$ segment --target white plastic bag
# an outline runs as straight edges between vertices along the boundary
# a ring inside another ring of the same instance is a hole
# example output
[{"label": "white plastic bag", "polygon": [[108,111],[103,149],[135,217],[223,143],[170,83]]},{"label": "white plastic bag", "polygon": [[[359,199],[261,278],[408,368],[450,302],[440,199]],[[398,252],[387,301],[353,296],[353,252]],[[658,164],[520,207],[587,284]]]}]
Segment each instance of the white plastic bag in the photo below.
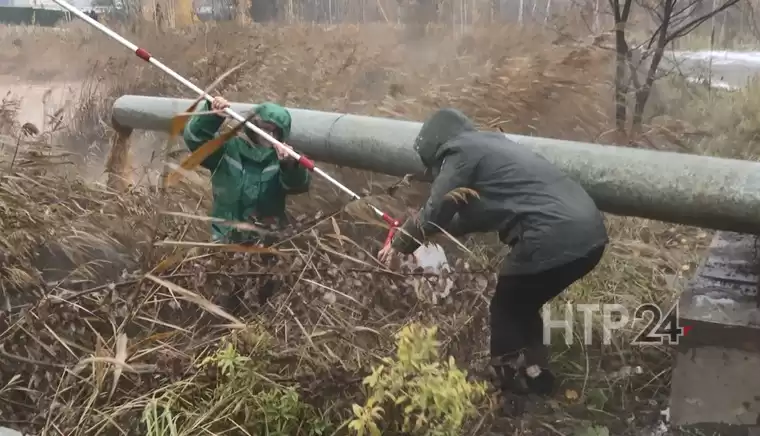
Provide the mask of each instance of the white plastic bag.
[{"label": "white plastic bag", "polygon": [[445,269],[450,269],[444,248],[437,244],[423,244],[414,253],[414,255],[417,265],[425,269],[431,268],[433,273],[440,273]]},{"label": "white plastic bag", "polygon": [[[437,304],[448,297],[454,286],[454,282],[453,278],[431,277],[419,277],[414,279],[415,283],[415,288],[418,298],[425,300],[431,300],[433,304]],[[421,267],[427,272],[440,275],[443,271],[451,271],[445,251],[439,244],[424,244],[417,249],[414,253],[414,257],[416,262],[416,266]]]}]

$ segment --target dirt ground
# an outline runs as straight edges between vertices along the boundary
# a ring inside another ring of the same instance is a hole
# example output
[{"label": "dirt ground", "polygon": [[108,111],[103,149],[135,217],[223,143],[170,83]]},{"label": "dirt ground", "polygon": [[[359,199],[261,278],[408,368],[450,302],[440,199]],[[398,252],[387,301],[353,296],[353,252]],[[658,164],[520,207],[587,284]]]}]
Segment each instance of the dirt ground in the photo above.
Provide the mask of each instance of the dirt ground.
[{"label": "dirt ground", "polygon": [[[249,254],[211,255],[176,247],[150,248],[154,240],[205,242],[205,223],[176,217],[156,219],[157,209],[202,216],[208,206],[207,187],[188,186],[161,197],[151,186],[142,186],[125,193],[108,193],[76,179],[101,172],[110,147],[109,106],[116,97],[128,93],[189,97],[185,90],[114,43],[78,25],[63,33],[0,28],[0,39],[14,41],[12,50],[0,53],[0,89],[24,96],[17,123],[31,122],[45,130],[45,114],[65,105],[65,122],[54,134],[56,146],[77,154],[75,170],[65,187],[56,176],[38,176],[38,185],[17,179],[14,192],[29,198],[22,205],[55,229],[36,235],[23,215],[11,234],[33,247],[60,238],[79,245],[85,232],[88,246],[105,241],[118,241],[120,254],[143,266],[125,261],[110,282],[55,282],[47,292],[61,298],[12,297],[14,307],[0,324],[0,340],[5,345],[0,385],[9,384],[15,370],[27,388],[14,391],[0,411],[0,420],[17,427],[80,429],[69,434],[116,434],[115,427],[134,429],[147,397],[200,377],[192,362],[225,336],[210,327],[211,317],[170,299],[184,291],[136,278],[139,271],[150,271],[227,309],[225,301],[243,292],[246,303],[231,314],[245,320],[258,319],[273,335],[272,365],[265,372],[282,383],[297,381],[303,397],[341,417],[361,395],[359,382],[378,357],[391,354],[393,333],[410,320],[438,325],[444,351],[473,372],[482,370],[487,340],[487,306],[480,280],[492,281],[499,260],[493,255],[483,269],[467,265],[457,270],[456,297],[435,305],[416,290],[414,276],[392,276],[367,263],[368,255],[378,249],[383,230],[361,225],[345,211],[316,227],[315,237],[294,242],[301,263],[268,267],[257,264]],[[463,110],[485,129],[595,142],[609,133],[611,54],[584,35],[556,44],[556,35],[545,29],[482,28],[460,35],[433,28],[427,37],[412,39],[398,29],[382,25],[317,27],[298,25],[250,30],[229,25],[185,32],[157,34],[155,28],[117,29],[202,87],[235,64],[247,63],[216,91],[235,101],[276,100],[288,106],[421,120],[436,107],[453,106]],[[668,349],[631,349],[623,336],[612,347],[555,346],[555,364],[563,382],[554,399],[533,402],[526,418],[512,421],[492,414],[486,401],[465,427],[476,434],[573,435],[654,435],[667,406],[669,353]],[[694,266],[710,235],[695,229],[611,216],[607,219],[612,241],[605,260],[593,274],[572,288],[565,299],[587,302],[650,302],[654,295],[663,305],[672,300]],[[101,366],[80,374],[81,385],[66,373],[89,356],[117,356],[120,337],[128,337],[130,364],[145,371],[123,372],[123,381],[112,389]],[[340,210],[344,201],[329,185],[317,180],[311,194],[293,200],[292,211],[306,220]],[[150,161],[154,177],[160,166],[161,136],[139,136],[131,151],[130,180],[139,186]],[[387,177],[327,166],[352,188],[379,195],[395,181]],[[424,198],[426,187],[414,185],[382,200],[391,211],[402,215]],[[259,302],[263,274],[279,276],[285,284],[270,302]],[[479,253],[494,254],[502,248],[479,238],[464,242]],[[40,284],[31,278],[14,282],[16,291]],[[24,272],[35,266],[25,260],[30,248],[17,256]],[[351,297],[336,304],[323,288]],[[443,241],[453,259],[463,257],[458,249]],[[41,313],[59,313],[46,325]],[[59,202],[77,213],[50,206]],[[48,106],[40,103],[51,88]]]}]

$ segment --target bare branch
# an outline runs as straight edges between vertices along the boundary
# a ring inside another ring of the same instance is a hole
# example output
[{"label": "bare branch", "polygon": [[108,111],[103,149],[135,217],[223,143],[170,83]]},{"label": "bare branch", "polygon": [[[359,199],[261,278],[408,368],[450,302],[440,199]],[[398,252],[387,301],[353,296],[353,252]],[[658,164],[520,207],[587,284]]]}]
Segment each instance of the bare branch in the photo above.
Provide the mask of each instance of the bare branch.
[{"label": "bare branch", "polygon": [[691,32],[697,27],[705,22],[717,14],[737,4],[739,0],[728,0],[719,7],[688,22],[672,32],[667,38],[666,43],[668,43]]},{"label": "bare branch", "polygon": [[760,29],[758,29],[757,23],[755,17],[755,13],[754,8],[751,2],[746,2],[744,3],[747,8],[747,14],[749,15],[749,19],[747,21],[753,35],[758,40],[760,40]]}]

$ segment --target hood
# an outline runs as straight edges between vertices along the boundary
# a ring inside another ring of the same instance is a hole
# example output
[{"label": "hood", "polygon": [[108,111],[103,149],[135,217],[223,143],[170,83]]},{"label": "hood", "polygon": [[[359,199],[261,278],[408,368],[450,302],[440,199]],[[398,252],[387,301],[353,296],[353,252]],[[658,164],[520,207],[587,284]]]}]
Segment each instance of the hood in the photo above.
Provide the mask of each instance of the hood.
[{"label": "hood", "polygon": [[282,138],[279,138],[281,142],[285,142],[288,139],[291,132],[291,127],[292,119],[288,110],[277,104],[270,102],[266,102],[257,106],[254,112],[264,121],[271,123],[279,127],[282,132]]},{"label": "hood", "polygon": [[424,165],[429,169],[437,167],[436,163],[439,159],[438,152],[442,145],[461,134],[470,131],[476,131],[474,123],[460,111],[450,108],[445,108],[437,111],[424,123],[415,141],[414,148],[420,157]]}]

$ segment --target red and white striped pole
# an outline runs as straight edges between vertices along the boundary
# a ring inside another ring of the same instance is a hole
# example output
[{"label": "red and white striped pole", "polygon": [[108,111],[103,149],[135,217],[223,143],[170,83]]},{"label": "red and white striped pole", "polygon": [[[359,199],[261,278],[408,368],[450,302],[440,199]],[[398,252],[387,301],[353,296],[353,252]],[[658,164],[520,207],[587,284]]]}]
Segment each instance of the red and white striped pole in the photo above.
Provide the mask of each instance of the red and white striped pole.
[{"label": "red and white striped pole", "polygon": [[[134,52],[137,57],[155,66],[210,102],[214,100],[212,96],[156,59],[146,50],[137,46],[67,2],[63,0],[53,0],[62,7],[69,11]],[[307,169],[318,174],[346,193],[354,200],[362,199],[360,196],[319,168],[315,166],[314,162],[306,157],[285,146],[273,137],[250,122],[230,108],[226,108],[224,112],[240,122],[245,122],[246,126],[270,142],[273,146],[285,151]],[[391,227],[385,241],[385,245],[389,244],[396,230],[400,223],[386,213],[374,206],[370,205],[374,212],[386,223]]]}]

